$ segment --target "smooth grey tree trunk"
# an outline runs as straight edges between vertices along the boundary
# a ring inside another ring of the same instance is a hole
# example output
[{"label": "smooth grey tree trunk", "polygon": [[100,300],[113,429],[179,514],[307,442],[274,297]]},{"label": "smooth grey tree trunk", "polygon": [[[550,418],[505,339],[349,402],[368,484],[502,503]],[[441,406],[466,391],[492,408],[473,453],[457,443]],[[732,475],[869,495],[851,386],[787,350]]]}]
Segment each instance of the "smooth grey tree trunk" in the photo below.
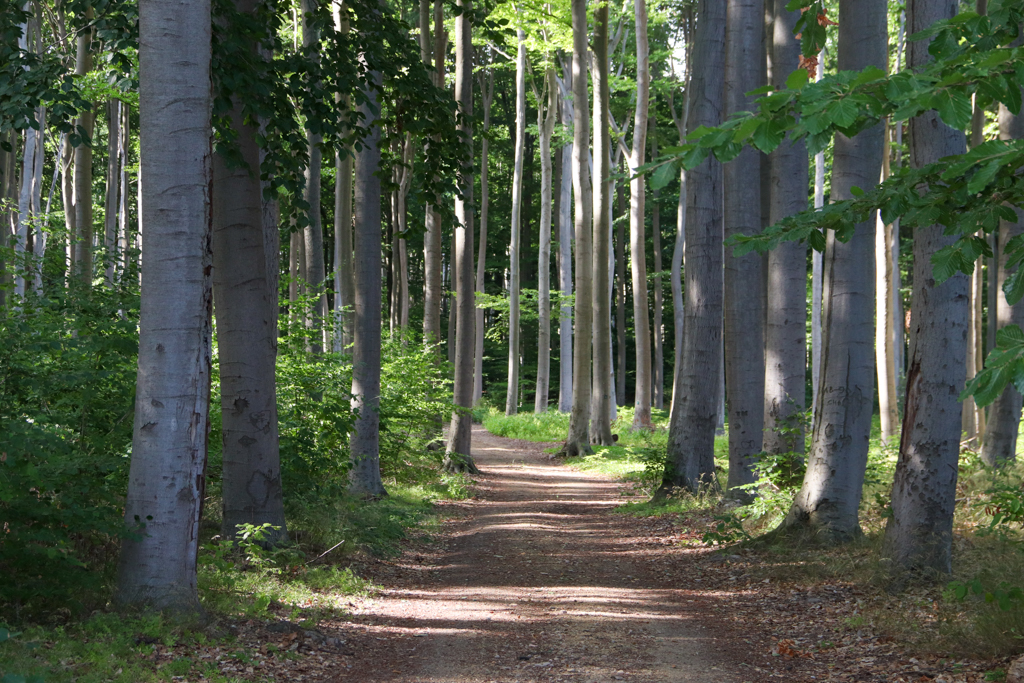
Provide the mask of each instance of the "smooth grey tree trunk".
[{"label": "smooth grey tree trunk", "polygon": [[211,11],[207,0],[197,0],[186,5],[171,0],[143,0],[139,7],[141,172],[144,176],[140,221],[146,231],[143,256],[139,351],[133,441],[124,521],[132,533],[123,540],[114,602],[120,606],[182,612],[200,612],[197,588],[197,558],[200,518],[205,488],[212,347],[211,220],[209,194],[212,177],[211,82]]},{"label": "smooth grey tree trunk", "polygon": [[609,111],[610,92],[608,48],[608,5],[598,5],[594,12],[594,33],[592,44],[594,55],[592,74],[594,95],[593,110],[593,201],[592,224],[593,256],[593,282],[591,303],[593,319],[593,357],[592,402],[590,436],[592,444],[610,446],[613,442],[611,427],[611,411],[614,399],[612,380],[611,313],[609,293],[610,284],[608,263],[610,258],[611,146]]},{"label": "smooth grey tree trunk", "polygon": [[[637,64],[637,94],[633,125],[634,131],[629,163],[631,175],[630,182],[630,242],[636,360],[635,409],[632,430],[653,430],[651,418],[652,359],[647,277],[645,216],[646,176],[635,173],[645,163],[650,81],[647,26],[647,9],[646,0],[634,0],[636,56]],[[625,377],[620,377],[619,381],[624,383]]]},{"label": "smooth grey tree trunk", "polygon": [[[348,492],[363,498],[376,498],[387,495],[381,478],[379,453],[380,431],[379,409],[381,384],[382,292],[382,264],[383,260],[381,206],[382,194],[379,173],[381,161],[379,111],[377,88],[364,87],[363,100],[358,106],[363,122],[369,129],[355,155],[354,258],[354,336],[352,358],[352,408],[357,415],[350,439],[351,468],[349,472]],[[370,72],[369,77],[380,84],[380,72]]]},{"label": "smooth grey tree trunk", "polygon": [[[893,225],[884,223],[880,212],[877,219],[875,245],[876,303],[876,325],[875,340],[881,444],[889,445],[898,431],[898,417],[894,336],[895,313],[893,309],[895,282],[891,257],[891,249],[894,236]],[[881,180],[885,181],[890,175],[890,156],[889,133],[886,127]]]},{"label": "smooth grey tree trunk", "polygon": [[107,104],[108,135],[107,140],[107,172],[105,196],[104,233],[105,260],[104,269],[107,286],[114,286],[115,280],[116,264],[118,260],[117,242],[119,198],[120,190],[119,155],[121,131],[121,101],[116,99],[110,99]]},{"label": "smooth grey tree trunk", "polygon": [[523,180],[523,167],[526,144],[525,138],[526,118],[526,62],[525,31],[518,29],[518,48],[516,64],[516,132],[512,186],[510,264],[509,289],[509,336],[508,359],[508,379],[505,412],[506,416],[518,413],[519,393],[520,331],[520,266],[519,259],[521,224]]},{"label": "smooth grey tree trunk", "polygon": [[[486,255],[488,231],[489,193],[488,177],[489,169],[489,140],[487,136],[490,126],[490,116],[494,93],[494,69],[489,69],[481,77],[481,96],[483,110],[480,173],[481,199],[480,206],[480,233],[475,281],[475,292],[482,294],[485,290]],[[483,383],[483,364],[485,329],[484,322],[484,309],[477,307],[475,311],[475,339],[473,404],[475,405],[482,399]]]},{"label": "smooth grey tree trunk", "polygon": [[[676,385],[678,391],[673,400],[664,478],[656,497],[665,497],[679,488],[695,491],[717,485],[714,461],[714,441],[719,399],[720,369],[722,364],[723,183],[722,166],[715,158],[710,157],[686,174],[687,200],[685,228],[685,314],[683,349]],[[725,60],[726,3],[715,0],[700,0],[689,87],[688,133],[700,126],[717,126],[724,118],[724,90],[722,66]]]},{"label": "smooth grey tree trunk", "polygon": [[[875,221],[874,217],[857,225],[849,242],[840,243],[829,233],[824,261],[824,298],[822,367],[811,449],[804,482],[782,527],[807,529],[826,542],[845,542],[860,534],[858,510],[861,499],[869,444],[874,393],[874,243]],[[887,12],[885,0],[842,0],[839,13],[838,69],[857,71],[872,65],[883,70],[887,65]],[[836,134],[832,181],[832,197],[837,200],[849,199],[854,185],[866,190],[878,184],[882,163],[884,127],[881,123],[851,138]]]},{"label": "smooth grey tree trunk", "polygon": [[[276,386],[277,329],[277,295],[267,263],[264,229],[262,190],[259,174],[260,156],[255,127],[244,125],[242,105],[236,101],[230,117],[246,167],[232,167],[222,155],[213,156],[212,242],[214,273],[214,297],[221,385],[222,446],[223,461],[223,499],[222,536],[233,539],[240,524],[270,524],[278,528],[263,539],[272,546],[287,539],[284,510],[279,448]],[[252,14],[256,8],[253,0],[241,0],[235,3],[239,13]]]},{"label": "smooth grey tree trunk", "polygon": [[[442,341],[441,332],[441,307],[444,296],[442,277],[442,241],[440,212],[431,204],[425,208],[424,260],[424,341],[429,344],[438,344]],[[444,87],[444,64],[447,40],[444,24],[443,6],[440,0],[434,0],[434,46],[435,86]]]},{"label": "smooth grey tree trunk", "polygon": [[[558,104],[557,91],[553,70],[549,66],[544,75],[545,91],[538,94],[538,125],[541,168],[541,208],[539,236],[538,279],[538,362],[534,409],[536,413],[544,413],[548,410],[550,376],[551,326],[550,279],[552,204],[552,167],[551,144]],[[546,110],[543,105],[546,99]]]},{"label": "smooth grey tree trunk", "polygon": [[472,405],[475,332],[474,270],[473,265],[474,251],[472,149],[473,130],[471,121],[473,113],[472,72],[472,0],[459,0],[458,5],[463,11],[455,19],[456,55],[455,99],[463,115],[459,126],[468,146],[467,163],[463,166],[459,180],[462,196],[455,201],[456,222],[452,269],[456,295],[456,305],[451,314],[456,317],[454,396],[455,409],[452,415],[443,467],[448,472],[478,472],[471,453]]},{"label": "smooth grey tree trunk", "polygon": [[66,251],[67,271],[67,283],[70,284],[74,276],[77,260],[77,245],[76,212],[75,205],[73,165],[74,161],[74,148],[71,144],[69,136],[65,136],[60,156],[61,172],[61,193],[65,219],[65,229],[67,233]]},{"label": "smooth grey tree trunk", "polygon": [[591,452],[589,430],[591,411],[591,373],[593,325],[593,309],[591,304],[593,291],[593,268],[592,199],[588,158],[590,131],[587,102],[588,95],[587,80],[587,0],[571,0],[573,36],[572,76],[573,110],[573,146],[572,153],[576,270],[575,288],[576,294],[573,360],[573,401],[567,438],[563,451],[566,455],[573,456]]},{"label": "smooth grey tree trunk", "polygon": [[[933,274],[932,255],[957,241],[958,235],[945,235],[942,224],[916,230],[914,236],[914,266],[910,356],[908,368],[904,423],[891,497],[892,514],[886,525],[883,553],[897,568],[917,572],[951,574],[952,532],[960,447],[962,406],[958,396],[964,387],[966,346],[970,316],[969,277],[959,272],[939,285]],[[950,155],[966,153],[966,135],[943,124],[934,110],[910,120],[910,162],[916,169]],[[910,34],[925,30],[935,22],[956,16],[957,6],[945,0],[909,0],[907,10]],[[908,67],[919,71],[929,62],[928,41],[914,41],[909,46]]]},{"label": "smooth grey tree trunk", "polygon": [[[738,258],[727,248],[724,263],[724,330],[729,452],[728,490],[730,495],[742,500],[750,499],[751,494],[736,488],[754,482],[753,464],[762,447],[764,432],[765,367],[763,290],[764,278],[762,255],[754,253]],[[728,19],[726,31],[725,98],[727,116],[751,109],[752,98],[744,94],[762,86],[764,0],[728,0]],[[725,238],[755,234],[761,231],[761,153],[747,145],[736,159],[724,165],[724,214]]]},{"label": "smooth grey tree trunk", "polygon": [[[559,271],[560,291],[563,298],[573,294],[573,255],[574,227],[572,221],[573,144],[570,142],[561,148],[560,200],[559,205]],[[570,412],[573,404],[573,306],[563,305],[560,312],[559,342],[560,346],[559,377],[559,411],[565,413]],[[563,123],[574,120],[570,101],[564,95],[561,99],[561,115]],[[571,83],[571,73],[567,73],[565,79]]]},{"label": "smooth grey tree trunk", "polygon": [[[351,147],[336,151],[335,162],[334,258],[335,270],[334,290],[335,296],[335,336],[333,350],[337,353],[348,352],[353,342],[354,330],[353,308],[355,292],[353,254],[352,211],[353,175],[353,153]],[[339,5],[334,5],[335,28],[342,35],[349,33],[348,18]],[[351,105],[347,95],[344,101],[346,108]],[[429,29],[426,37],[429,44]],[[429,62],[429,57],[425,57],[425,61]]]},{"label": "smooth grey tree trunk", "polygon": [[[316,294],[317,298],[307,323],[312,333],[309,342],[309,349],[315,353],[321,353],[325,347],[326,294],[324,290],[325,273],[323,233],[321,214],[321,182],[322,152],[320,145],[323,137],[307,127],[306,135],[309,158],[309,163],[305,170],[304,200],[309,203],[308,224],[303,231],[306,265],[306,281],[309,293]],[[317,0],[300,0],[300,10],[302,14],[303,48],[319,57],[319,31],[312,22],[312,15],[317,7]]]},{"label": "smooth grey tree trunk", "polygon": [[[83,143],[75,147],[74,156],[74,169],[75,221],[78,235],[76,250],[76,270],[83,284],[87,287],[91,286],[93,273],[93,237],[92,184],[93,175],[91,146]],[[84,31],[78,36],[75,75],[84,76],[92,69],[92,55],[90,49],[92,38],[92,31]],[[91,141],[94,131],[95,111],[91,108],[80,113],[77,125]],[[91,19],[93,9],[89,8],[87,18]]]},{"label": "smooth grey tree trunk", "polygon": [[[807,246],[801,243],[785,242],[768,253],[766,338],[765,343],[765,385],[763,450],[769,453],[804,452],[803,432],[793,420],[805,409],[807,293]],[[803,140],[795,142],[787,139],[771,155],[770,211],[769,222],[773,224],[800,211],[806,210],[809,168],[806,146]],[[786,11],[786,0],[772,0],[774,5],[772,79],[777,88],[783,88],[790,73],[799,67],[800,44],[792,32],[800,11]]]},{"label": "smooth grey tree trunk", "polygon": [[[812,380],[812,425],[817,422],[822,348],[822,319],[821,321],[824,282],[823,253],[813,249],[812,254],[811,334],[812,352],[811,364]],[[821,209],[824,204],[825,156],[823,151],[815,155],[814,209]],[[824,55],[820,55],[817,67],[816,79],[820,81],[823,76]]]},{"label": "smooth grey tree trunk", "polygon": [[[619,184],[617,188],[616,197],[615,244],[616,277],[615,296],[616,300],[617,374],[619,380],[616,384],[616,401],[618,406],[624,406],[626,399],[626,385],[624,379],[626,375],[626,280],[625,273],[626,261],[625,220],[626,212],[623,185]],[[625,174],[624,163],[620,158],[619,172]]]},{"label": "smooth grey tree trunk", "polygon": [[[654,271],[653,285],[654,289],[653,327],[654,359],[652,371],[653,390],[652,395],[653,407],[661,410],[664,406],[664,340],[663,317],[662,255],[660,205],[660,190],[654,189],[652,193],[652,213],[651,218],[652,228]],[[656,116],[652,115],[649,118],[649,132],[652,160],[658,157],[656,131]]]},{"label": "smooth grey tree trunk", "polygon": [[[1019,425],[1021,420],[1022,398],[1019,391],[1010,383],[992,404],[982,446],[981,456],[984,463],[999,468],[1015,461]],[[1007,251],[1000,248],[998,256],[998,289],[997,310],[988,312],[991,317],[994,313],[999,328],[1012,324],[1024,327],[1024,303],[1009,305],[1003,292],[1003,286],[1007,273]],[[1001,104],[999,112],[1000,139],[1017,140],[1024,138],[1024,115],[1014,115]],[[1017,210],[1018,219],[1016,223],[1000,221],[999,244],[1004,246],[1010,240],[1024,233],[1024,213]]]}]

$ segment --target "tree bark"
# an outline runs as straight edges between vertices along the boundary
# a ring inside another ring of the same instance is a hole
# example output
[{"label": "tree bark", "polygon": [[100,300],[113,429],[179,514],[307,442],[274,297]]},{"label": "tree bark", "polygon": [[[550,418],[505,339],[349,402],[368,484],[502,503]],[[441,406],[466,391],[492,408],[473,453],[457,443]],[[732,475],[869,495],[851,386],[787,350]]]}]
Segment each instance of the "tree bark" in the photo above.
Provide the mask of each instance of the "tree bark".
[{"label": "tree bark", "polygon": [[592,404],[590,434],[591,442],[598,445],[609,446],[613,443],[610,418],[613,400],[612,371],[610,285],[608,264],[610,258],[611,146],[609,111],[610,92],[608,48],[608,6],[602,3],[594,10],[593,65],[593,186],[592,240],[593,246],[593,280],[591,304],[593,320],[592,351],[593,355]]},{"label": "tree bark", "polygon": [[[308,222],[303,232],[306,266],[306,281],[309,293],[317,296],[307,323],[311,333],[308,349],[314,353],[322,353],[326,343],[325,326],[327,297],[324,291],[325,273],[323,234],[321,214],[321,185],[322,151],[320,145],[323,138],[307,124],[306,136],[309,159],[305,172],[304,199],[309,205]],[[314,55],[319,61],[319,49],[320,33],[313,22],[313,14],[317,8],[317,0],[300,0],[300,10],[302,14],[303,48]]]},{"label": "tree bark", "polygon": [[455,246],[452,265],[456,294],[456,310],[451,311],[456,318],[454,397],[455,408],[453,412],[443,466],[446,471],[478,473],[471,453],[472,403],[475,333],[473,253],[474,229],[473,225],[472,124],[473,107],[472,90],[472,0],[459,0],[458,5],[463,11],[455,19],[456,55],[455,98],[463,115],[459,127],[468,147],[466,157],[459,179],[462,197],[456,199]]},{"label": "tree bark", "polygon": [[549,67],[544,74],[545,92],[539,93],[538,123],[541,170],[541,208],[539,236],[538,283],[538,347],[537,378],[534,409],[537,414],[547,412],[550,380],[551,316],[550,292],[552,200],[552,167],[551,144],[558,102],[553,70]]},{"label": "tree bark", "polygon": [[[793,422],[805,408],[806,360],[806,324],[807,246],[796,242],[785,242],[768,253],[768,287],[765,350],[765,385],[763,450],[769,453],[804,452],[804,432]],[[771,156],[771,170],[769,222],[773,224],[793,214],[806,210],[809,167],[805,141],[786,140]],[[786,0],[772,0],[774,7],[772,79],[777,88],[783,88],[790,73],[799,67],[800,44],[792,32],[800,12],[786,10]]]},{"label": "tree bark", "polygon": [[[810,454],[803,485],[783,526],[809,529],[825,542],[845,542],[860,534],[858,510],[861,499],[869,444],[874,390],[874,284],[873,259],[875,222],[873,218],[857,225],[849,242],[840,243],[829,233],[824,261],[825,291],[824,338],[820,385]],[[843,0],[839,8],[839,70],[860,70],[872,65],[881,69],[887,68],[887,7],[884,0]],[[832,182],[832,198],[839,200],[851,198],[853,185],[866,189],[877,185],[882,164],[884,128],[881,123],[851,138],[836,134]]]},{"label": "tree bark", "polygon": [[[954,243],[959,237],[946,235],[941,224],[915,230],[913,294],[912,341],[908,371],[905,417],[891,497],[892,514],[886,525],[883,552],[899,569],[944,574],[951,573],[952,531],[960,445],[962,408],[958,397],[964,386],[966,369],[964,364],[970,314],[969,279],[959,272],[939,285],[934,278],[931,257],[939,250]],[[934,110],[910,120],[910,163],[917,168],[951,155],[965,153],[967,148],[964,134],[943,124]],[[956,16],[957,8],[944,0],[909,0],[908,17],[910,34],[925,30],[935,22]],[[914,70],[923,68],[931,58],[925,40],[910,44],[908,66]]]},{"label": "tree bark", "polygon": [[[720,370],[722,363],[723,182],[721,164],[712,156],[687,173],[687,201],[685,257],[685,315],[683,349],[677,380],[678,394],[673,399],[664,478],[656,497],[665,497],[678,487],[693,491],[717,485],[714,461],[714,441],[719,399]],[[723,119],[724,101],[722,65],[725,60],[726,3],[715,0],[701,0],[692,57],[692,70],[689,87],[688,133],[700,126],[718,126]]]},{"label": "tree bark", "polygon": [[[93,272],[93,264],[92,165],[92,147],[84,142],[75,147],[74,156],[74,171],[75,221],[78,234],[76,249],[76,260],[77,273],[85,287],[91,287]],[[77,40],[77,50],[75,74],[82,77],[92,70],[92,56],[91,52],[92,30],[81,32]],[[80,113],[77,125],[91,141],[93,137],[95,118],[95,112],[91,108]],[[87,11],[87,20],[92,18],[92,8]]]},{"label": "tree bark", "polygon": [[[232,167],[222,155],[213,156],[212,240],[214,275],[214,296],[220,366],[223,470],[223,499],[222,536],[234,539],[240,524],[270,524],[278,528],[263,540],[273,546],[287,539],[284,510],[279,447],[276,390],[277,336],[276,332],[277,298],[268,269],[264,234],[262,190],[259,174],[260,154],[255,127],[244,124],[242,103],[235,101],[231,116],[232,126],[237,134],[237,143],[246,167]],[[246,15],[256,11],[253,0],[238,0],[235,9]]]},{"label": "tree bark", "polygon": [[[1016,461],[1016,449],[1022,406],[1022,395],[1010,382],[992,404],[980,454],[984,463],[993,467],[1001,467]],[[1003,285],[1007,276],[1007,251],[1001,248],[998,255],[997,276],[998,302],[996,311],[989,311],[989,315],[996,317],[998,328],[1013,324],[1024,327],[1024,303],[1009,305],[1003,292]],[[1000,138],[1004,140],[1018,140],[1024,138],[1024,115],[1014,115],[1001,104],[999,112]],[[1024,233],[1024,212],[1017,210],[1018,219],[1016,223],[1000,221],[999,244],[1004,246],[1010,240]]]},{"label": "tree bark", "polygon": [[[561,153],[560,200],[559,205],[559,270],[560,290],[563,298],[573,294],[573,255],[574,227],[572,222],[573,142],[562,146]],[[573,306],[563,305],[560,312],[559,344],[560,348],[559,373],[559,411],[564,413],[571,412],[573,404]],[[564,94],[561,100],[561,116],[563,124],[573,121],[572,103]],[[571,72],[566,70],[564,79],[572,89]]]},{"label": "tree bark", "polygon": [[[616,213],[617,217],[615,229],[616,263],[616,285],[615,289],[616,305],[617,366],[616,401],[618,406],[625,406],[626,400],[626,385],[625,381],[626,373],[627,348],[626,325],[626,281],[625,272],[627,251],[625,237],[624,220],[626,213],[623,185],[619,184],[616,193]],[[619,172],[625,174],[624,161],[620,159]]]},{"label": "tree bark", "polygon": [[66,250],[67,270],[67,282],[69,286],[75,276],[75,270],[77,262],[77,242],[76,217],[73,168],[74,156],[74,148],[71,143],[69,135],[64,137],[60,158],[61,170],[61,192],[65,218],[65,227],[67,234]]},{"label": "tree bark", "polygon": [[107,172],[105,198],[104,233],[105,261],[105,278],[108,286],[114,286],[115,280],[116,264],[118,260],[117,245],[118,218],[120,182],[119,162],[121,110],[121,100],[111,99],[107,104],[108,129],[107,144]]},{"label": "tree bark", "polygon": [[[893,276],[893,262],[891,258],[892,241],[894,237],[893,226],[884,224],[880,212],[877,217],[875,247],[876,303],[876,329],[875,340],[881,439],[882,445],[888,445],[898,432],[898,416],[895,356],[893,327],[895,322],[895,315],[893,309],[895,280]],[[888,127],[885,133],[885,141],[881,181],[885,181],[890,176],[890,149]]]},{"label": "tree bark", "polygon": [[[660,205],[660,190],[654,189],[652,193],[652,226],[654,270],[654,294],[653,325],[654,359],[652,377],[654,385],[652,394],[653,406],[660,410],[664,407],[664,340],[663,317],[662,255]],[[656,117],[653,113],[649,119],[649,130],[652,160],[658,157],[656,131]]]},{"label": "tree bark", "polygon": [[[487,136],[490,126],[490,116],[494,93],[494,72],[489,68],[481,78],[481,95],[483,110],[480,176],[481,195],[480,212],[480,236],[479,241],[475,292],[482,294],[485,290],[486,255],[488,231],[489,191],[488,179],[489,165],[489,140]],[[482,398],[483,382],[483,363],[485,328],[484,323],[484,309],[477,307],[475,311],[475,337],[473,402],[475,406]]]},{"label": "tree bark", "polygon": [[507,416],[518,413],[519,393],[520,333],[520,302],[519,298],[520,278],[520,266],[519,259],[523,185],[523,168],[526,143],[525,137],[526,117],[526,60],[525,31],[518,29],[518,48],[516,66],[516,131],[512,188],[510,261],[508,379],[505,412]]},{"label": "tree bark", "polygon": [[[353,251],[354,246],[352,228],[353,156],[351,147],[335,152],[335,174],[334,249],[335,279],[334,283],[335,303],[335,335],[334,352],[339,353],[348,351],[353,343],[354,330],[353,307],[355,293]],[[349,33],[349,20],[339,5],[334,5],[335,29],[342,35]],[[351,103],[346,95],[344,103],[349,108]],[[429,43],[429,30],[426,37]]]},{"label": "tree bark", "polygon": [[[352,408],[357,415],[350,441],[351,465],[348,488],[350,493],[362,498],[376,498],[387,495],[381,478],[379,453],[380,427],[379,409],[381,380],[382,296],[382,278],[381,267],[383,260],[381,206],[382,194],[379,173],[381,159],[378,90],[367,83],[358,110],[369,129],[355,155],[354,266],[355,295],[354,304],[354,337],[352,359]],[[380,72],[369,72],[368,77],[379,84],[381,79]]]},{"label": "tree bark", "polygon": [[647,27],[647,9],[646,0],[634,0],[636,33],[637,85],[637,97],[634,118],[634,130],[629,164],[632,177],[630,181],[630,241],[636,360],[635,410],[632,430],[649,430],[654,428],[651,419],[651,343],[647,278],[645,219],[646,176],[635,173],[645,163],[650,80]]},{"label": "tree bark", "polygon": [[[822,252],[812,250],[811,338],[812,348],[812,424],[816,424],[818,417],[818,396],[820,384],[822,345],[822,306],[824,290],[824,265]],[[815,173],[814,206],[816,210],[824,206],[825,157],[823,151],[815,155]],[[819,82],[823,76],[824,55],[819,55],[816,78]]]},{"label": "tree bark", "polygon": [[573,401],[567,438],[563,451],[566,455],[573,456],[591,452],[589,430],[591,411],[591,349],[593,333],[593,265],[592,202],[589,167],[587,161],[590,134],[587,101],[588,95],[586,67],[587,61],[587,0],[571,0],[573,36],[572,78],[574,135],[572,153],[573,191],[575,203],[574,221],[576,242],[576,294],[573,362]]},{"label": "tree bark", "polygon": [[[765,356],[763,292],[764,279],[762,255],[755,253],[736,258],[727,248],[724,263],[724,330],[729,452],[728,490],[730,495],[742,500],[750,500],[751,494],[736,488],[754,482],[756,478],[752,468],[757,454],[761,451],[764,434]],[[764,0],[728,0],[728,21],[726,29],[725,94],[727,116],[751,109],[751,98],[744,94],[762,85],[762,36],[764,28]],[[725,238],[759,233],[761,229],[761,154],[754,148],[747,145],[736,159],[723,166]]]},{"label": "tree bark", "polygon": [[209,1],[197,0],[186,5],[168,0],[143,0],[139,11],[141,173],[146,177],[140,202],[147,237],[143,257],[137,395],[125,522],[131,532],[122,542],[115,602],[121,606],[183,612],[200,612],[196,575],[200,517],[205,488],[211,362],[212,312],[210,183],[212,159],[211,103],[211,17]]},{"label": "tree bark", "polygon": [[[430,344],[438,344],[442,341],[441,332],[441,306],[444,295],[442,277],[442,241],[440,212],[432,205],[426,205],[425,210],[424,259],[424,342]],[[444,27],[443,5],[440,0],[435,0],[434,5],[435,39],[434,48],[435,86],[444,87],[444,60],[446,49],[446,35]]]}]

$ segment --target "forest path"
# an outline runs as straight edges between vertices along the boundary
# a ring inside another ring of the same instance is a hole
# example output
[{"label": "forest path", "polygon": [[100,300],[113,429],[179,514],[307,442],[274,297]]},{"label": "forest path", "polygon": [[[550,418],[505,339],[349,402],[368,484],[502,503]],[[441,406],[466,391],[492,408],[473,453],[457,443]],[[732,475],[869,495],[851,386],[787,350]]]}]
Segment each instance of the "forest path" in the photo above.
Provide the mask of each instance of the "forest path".
[{"label": "forest path", "polygon": [[441,542],[407,554],[374,574],[383,591],[358,609],[350,626],[358,632],[336,680],[405,683],[571,682],[575,683],[743,681],[739,666],[743,644],[713,623],[724,607],[714,592],[701,591],[699,578],[680,579],[679,566],[668,567],[670,555],[646,555],[630,519],[612,511],[623,499],[620,484],[601,475],[576,471],[549,459],[541,444],[502,439],[474,426],[473,455],[480,468],[474,498],[446,506],[452,517],[445,525]]}]

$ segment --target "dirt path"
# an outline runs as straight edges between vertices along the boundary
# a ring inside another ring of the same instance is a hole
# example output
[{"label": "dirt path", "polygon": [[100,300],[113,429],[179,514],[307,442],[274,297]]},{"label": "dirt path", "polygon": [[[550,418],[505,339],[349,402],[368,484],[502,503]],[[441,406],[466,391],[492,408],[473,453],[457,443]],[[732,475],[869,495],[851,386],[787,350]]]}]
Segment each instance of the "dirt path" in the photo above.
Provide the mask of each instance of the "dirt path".
[{"label": "dirt path", "polygon": [[667,567],[662,556],[647,557],[641,550],[629,520],[611,510],[623,500],[619,484],[602,476],[575,471],[549,460],[539,444],[501,439],[477,427],[473,435],[473,455],[481,468],[475,498],[453,505],[454,518],[446,525],[443,543],[422,554],[413,554],[375,572],[384,589],[380,595],[359,608],[348,633],[355,636],[338,680],[408,683],[573,682],[577,683],[739,681],[751,679],[740,667],[742,644],[715,616],[723,607],[709,591],[700,591],[700,578],[680,579],[679,567]]}]

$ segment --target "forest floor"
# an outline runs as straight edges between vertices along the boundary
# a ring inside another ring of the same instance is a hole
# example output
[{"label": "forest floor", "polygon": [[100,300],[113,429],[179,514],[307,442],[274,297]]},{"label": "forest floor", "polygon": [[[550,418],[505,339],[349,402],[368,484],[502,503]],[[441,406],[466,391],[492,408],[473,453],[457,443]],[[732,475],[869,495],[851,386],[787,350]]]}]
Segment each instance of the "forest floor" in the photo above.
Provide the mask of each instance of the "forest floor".
[{"label": "forest floor", "polygon": [[[395,560],[366,560],[357,570],[379,588],[369,597],[354,600],[348,618],[319,624],[328,645],[307,644],[273,676],[276,680],[404,683],[541,683],[829,681],[937,681],[945,683],[997,680],[1008,662],[954,659],[909,650],[904,641],[874,633],[860,614],[865,604],[878,601],[878,593],[839,579],[808,579],[799,570],[789,577],[785,567],[769,567],[770,558],[752,550],[715,550],[698,541],[713,520],[672,517],[634,517],[614,509],[633,498],[633,489],[601,475],[576,471],[548,457],[543,444],[500,438],[474,426],[473,454],[481,470],[471,499],[443,504],[445,520],[438,535],[412,544]],[[902,601],[891,605],[902,612],[919,610],[922,625],[929,620],[930,600]],[[262,626],[257,629],[286,648],[297,634],[268,635]]]}]

